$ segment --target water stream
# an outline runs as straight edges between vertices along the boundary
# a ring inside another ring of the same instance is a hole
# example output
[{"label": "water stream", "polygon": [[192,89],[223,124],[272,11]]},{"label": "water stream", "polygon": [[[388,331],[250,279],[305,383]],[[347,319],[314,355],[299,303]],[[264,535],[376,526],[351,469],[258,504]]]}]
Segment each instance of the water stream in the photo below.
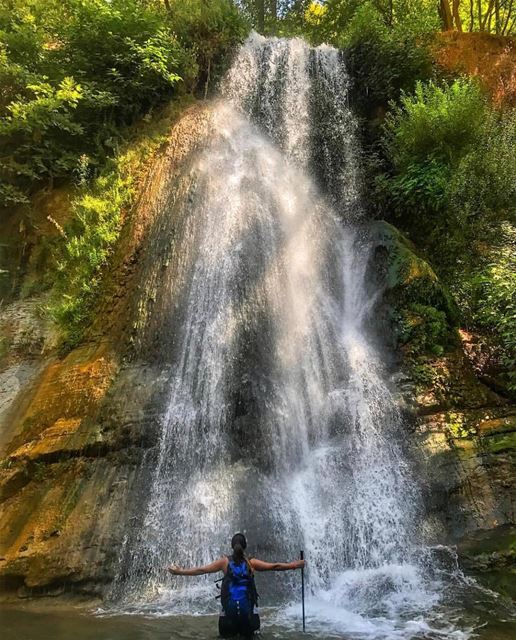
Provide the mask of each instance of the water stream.
[{"label": "water stream", "polygon": [[[317,635],[357,638],[467,637],[469,631],[446,610],[452,587],[462,580],[451,555],[443,564],[422,542],[419,522],[421,507],[417,481],[404,443],[408,435],[385,372],[374,312],[380,292],[371,275],[371,248],[363,218],[355,121],[348,105],[348,77],[338,51],[328,47],[311,48],[301,40],[264,39],[254,33],[242,47],[221,88],[221,97],[214,109],[212,137],[192,171],[190,194],[183,204],[181,232],[170,246],[177,313],[163,313],[157,324],[164,339],[160,357],[173,365],[145,513],[136,535],[127,537],[124,568],[115,586],[116,610],[134,613],[176,615],[211,614],[217,610],[213,578],[172,578],[163,570],[171,561],[184,566],[206,563],[228,551],[228,541],[236,530],[246,530],[252,554],[268,560],[293,558],[304,547],[308,562],[308,624]],[[298,574],[281,574],[261,579],[262,604],[277,606],[268,613],[271,628],[299,628]],[[166,301],[173,293],[165,281],[159,295]]]}]

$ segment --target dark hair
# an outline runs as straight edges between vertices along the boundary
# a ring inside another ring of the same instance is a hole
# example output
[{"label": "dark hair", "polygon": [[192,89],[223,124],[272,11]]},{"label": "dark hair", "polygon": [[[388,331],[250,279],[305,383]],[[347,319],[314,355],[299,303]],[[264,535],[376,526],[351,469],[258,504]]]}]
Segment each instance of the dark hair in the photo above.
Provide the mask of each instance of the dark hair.
[{"label": "dark hair", "polygon": [[244,552],[247,546],[247,542],[244,534],[240,533],[236,533],[233,537],[231,541],[231,546],[233,550],[233,557],[235,561],[239,562],[245,559]]}]

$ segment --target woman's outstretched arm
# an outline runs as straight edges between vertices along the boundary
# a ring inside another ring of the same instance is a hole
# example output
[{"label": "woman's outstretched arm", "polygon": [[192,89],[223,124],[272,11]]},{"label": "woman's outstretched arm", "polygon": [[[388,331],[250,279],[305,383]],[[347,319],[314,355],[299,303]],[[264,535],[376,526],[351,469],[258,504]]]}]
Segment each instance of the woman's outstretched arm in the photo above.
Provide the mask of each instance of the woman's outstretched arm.
[{"label": "woman's outstretched arm", "polygon": [[176,575],[191,576],[196,576],[206,574],[213,573],[224,570],[227,562],[226,558],[223,557],[209,564],[203,566],[191,568],[187,569],[178,567],[174,565],[168,566],[168,571],[172,574]]},{"label": "woman's outstretched arm", "polygon": [[283,571],[300,569],[305,566],[305,560],[298,560],[288,563],[271,563],[267,562],[254,558],[249,561],[253,569],[257,571]]}]

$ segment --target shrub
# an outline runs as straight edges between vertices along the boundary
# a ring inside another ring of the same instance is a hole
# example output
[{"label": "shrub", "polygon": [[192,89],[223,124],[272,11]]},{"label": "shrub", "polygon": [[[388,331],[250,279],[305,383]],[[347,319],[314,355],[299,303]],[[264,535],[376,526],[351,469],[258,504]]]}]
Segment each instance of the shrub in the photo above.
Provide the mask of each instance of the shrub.
[{"label": "shrub", "polygon": [[[383,127],[383,149],[390,169],[376,178],[377,195],[394,218],[414,239],[422,244],[442,274],[448,269],[453,270],[458,256],[463,251],[465,242],[470,243],[464,228],[469,216],[467,208],[457,203],[461,187],[456,179],[465,158],[478,152],[478,145],[489,110],[486,100],[478,84],[472,80],[458,79],[449,84],[417,83],[414,94],[403,93],[398,105],[393,104]],[[451,205],[453,199],[456,206]]]},{"label": "shrub", "polygon": [[182,100],[163,111],[161,116],[138,127],[130,140],[120,148],[113,158],[109,159],[98,177],[92,181],[83,183],[72,202],[73,218],[53,244],[52,251],[56,271],[52,275],[52,294],[48,312],[63,330],[64,342],[68,347],[73,346],[81,340],[91,320],[105,267],[109,262],[119,236],[125,212],[130,209],[139,185],[140,177],[145,172],[146,162],[166,139],[170,125],[182,107]]},{"label": "shrub", "polygon": [[3,180],[0,184],[0,195],[6,203],[15,203],[28,202],[23,188],[45,176],[51,179],[71,172],[76,165],[76,157],[74,141],[84,133],[84,126],[76,120],[74,112],[83,96],[83,88],[70,77],[66,77],[55,87],[45,81],[26,85],[26,97],[11,102],[6,108],[6,115],[0,119],[0,139],[2,143],[4,155],[0,161],[0,170]]},{"label": "shrub", "polygon": [[376,179],[377,191],[398,223],[422,248],[454,295],[462,313],[463,323],[488,335],[491,342],[501,350],[503,363],[510,389],[516,388],[514,373],[515,355],[515,267],[514,258],[515,238],[513,225],[516,200],[516,114],[512,111],[495,110],[489,106],[479,86],[473,80],[459,79],[450,84],[418,83],[414,95],[404,94],[398,106],[393,105],[384,127],[384,148],[391,168]]},{"label": "shrub", "polygon": [[246,31],[231,0],[215,0],[209,3],[198,0],[187,3],[171,0],[171,11],[166,10],[164,3],[138,0],[14,0],[9,8],[0,8],[0,143],[4,150],[0,164],[0,205],[25,202],[32,189],[44,182],[69,177],[79,170],[79,158],[89,157],[91,173],[95,173],[117,148],[122,128],[178,92],[193,90],[202,74],[214,75],[230,49]]},{"label": "shrub", "polygon": [[487,103],[478,83],[468,79],[457,79],[453,83],[440,85],[433,82],[424,83],[418,80],[413,94],[403,93],[399,105],[393,105],[385,124],[385,143],[388,156],[398,172],[415,163],[426,163],[429,157],[446,164],[455,164],[476,140],[487,112]]},{"label": "shrub", "polygon": [[399,105],[393,105],[384,125],[383,149],[391,169],[376,178],[377,194],[401,226],[426,247],[442,275],[455,273],[458,256],[464,265],[475,266],[478,259],[475,253],[476,239],[495,240],[500,222],[513,217],[516,198],[516,188],[513,177],[516,172],[516,117],[514,112],[497,112],[489,106],[479,85],[474,80],[458,79],[449,84],[418,83],[414,94],[403,94]]},{"label": "shrub", "polygon": [[486,264],[477,268],[467,283],[468,297],[471,301],[470,323],[473,327],[487,332],[494,341],[499,344],[502,350],[501,360],[505,370],[509,389],[514,392],[516,388],[516,228],[507,223],[502,226],[502,243],[490,251]]},{"label": "shrub", "polygon": [[[516,110],[499,111],[492,109],[486,109],[473,144],[466,150],[453,174],[450,186],[450,207],[463,211],[463,217],[478,224],[483,219],[489,224],[498,220],[514,220],[516,204],[516,145]],[[485,230],[481,235],[485,237]]]}]

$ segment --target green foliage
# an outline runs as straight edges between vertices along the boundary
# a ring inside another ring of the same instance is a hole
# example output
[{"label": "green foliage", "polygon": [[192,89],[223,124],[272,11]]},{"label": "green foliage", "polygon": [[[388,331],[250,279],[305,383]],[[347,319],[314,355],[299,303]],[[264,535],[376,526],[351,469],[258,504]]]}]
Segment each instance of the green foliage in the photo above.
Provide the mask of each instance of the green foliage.
[{"label": "green foliage", "polygon": [[429,353],[436,356],[441,356],[449,340],[450,327],[445,313],[432,306],[419,303],[411,303],[396,316],[397,341],[404,346],[406,355],[413,357]]},{"label": "green foliage", "polygon": [[495,110],[490,107],[477,82],[459,78],[450,84],[418,83],[414,93],[403,95],[398,105],[393,105],[384,125],[384,149],[391,169],[376,178],[377,192],[385,208],[402,228],[406,230],[431,259],[439,274],[449,286],[460,307],[464,323],[471,328],[485,332],[499,349],[509,389],[516,389],[515,367],[516,297],[514,250],[516,244],[514,230],[509,221],[514,219],[516,196],[516,116],[514,111]]},{"label": "green foliage", "polygon": [[[313,41],[334,43],[346,41],[350,44],[373,37],[386,30],[393,29],[398,36],[402,34],[414,37],[420,37],[437,30],[439,25],[435,4],[430,0],[365,0],[327,0],[323,3],[311,2],[305,9],[306,30]],[[364,30],[361,35],[360,28]]]},{"label": "green foliage", "polygon": [[409,163],[403,172],[393,175],[388,181],[383,174],[377,178],[377,186],[380,191],[388,191],[389,199],[397,211],[407,210],[413,212],[424,210],[431,212],[441,211],[446,203],[447,186],[449,182],[450,176],[447,166],[440,163],[434,158],[430,158],[420,163]]},{"label": "green foliage", "polygon": [[[488,438],[484,438],[482,442],[484,449],[490,453],[497,454],[510,451],[513,452],[516,448],[516,432],[512,432],[505,434],[497,434]],[[514,550],[512,550],[512,554],[514,554]],[[515,560],[511,559],[512,563]]]},{"label": "green foliage", "polygon": [[[458,7],[458,11],[462,25],[463,31],[488,33],[500,35],[514,35],[516,29],[515,10],[513,2],[495,2],[492,0],[477,0],[475,4],[465,3],[459,3]],[[454,19],[456,28],[458,22]],[[451,0],[448,1],[451,7]]]},{"label": "green foliage", "polygon": [[[452,0],[442,0],[438,3],[434,0],[370,0],[388,27],[396,27],[403,24],[405,29],[420,33],[427,33],[431,31],[455,29],[461,31],[478,31],[502,35],[512,35],[516,28],[514,17],[515,11],[512,3],[496,2],[489,0],[477,0],[474,5],[469,3],[458,3],[457,10],[458,15],[452,15]],[[364,0],[277,0],[273,2],[254,0],[238,0],[238,4],[246,15],[251,24],[260,32],[287,35],[307,35],[317,42],[333,42],[332,37],[343,32]]]},{"label": "green foliage", "polygon": [[36,181],[43,176],[53,177],[69,173],[76,166],[76,158],[73,148],[73,139],[84,133],[84,127],[74,119],[74,112],[83,94],[82,87],[70,77],[66,77],[55,87],[45,81],[26,85],[26,98],[12,101],[6,108],[6,114],[0,121],[0,137],[5,155],[0,161],[0,171],[5,182],[0,183],[0,194],[7,203],[27,202],[27,198],[22,187]]},{"label": "green foliage", "polygon": [[426,163],[429,157],[443,163],[454,164],[477,139],[479,130],[485,118],[487,102],[477,82],[466,79],[459,79],[450,84],[439,85],[433,82],[424,83],[418,80],[413,94],[403,94],[399,105],[394,105],[386,120],[385,128],[387,153],[398,171],[403,171],[406,167],[415,163]]},{"label": "green foliage", "polygon": [[248,31],[248,27],[238,10],[231,0],[218,0],[214,2],[207,2],[203,0],[190,0],[186,2],[182,0],[170,0],[170,10],[175,26],[175,33],[184,46],[191,48],[195,55],[197,64],[202,71],[202,82],[207,91],[211,79],[219,77],[227,62],[228,55],[238,43],[244,39]]},{"label": "green foliage", "polygon": [[388,27],[381,14],[372,3],[365,2],[359,6],[342,38],[341,44],[346,47],[349,68],[355,80],[355,99],[360,110],[367,114],[379,106],[386,105],[391,99],[396,99],[401,91],[412,89],[417,79],[430,77],[431,71],[431,62],[427,47],[427,33],[421,33],[411,25],[404,21],[393,27]]},{"label": "green foliage", "polygon": [[[428,226],[422,225],[421,232],[425,234],[436,232],[440,235],[446,230],[441,223],[436,225],[436,216],[448,209],[450,203],[452,178],[462,159],[476,144],[488,110],[485,98],[478,84],[465,79],[458,79],[449,85],[417,82],[414,93],[403,93],[398,104],[392,104],[384,125],[384,150],[394,170],[388,175],[381,175],[377,180],[380,199],[386,199],[404,224],[423,213]],[[458,208],[454,215],[458,215]]]},{"label": "green foliage", "polygon": [[199,0],[187,3],[172,0],[170,13],[163,3],[152,0],[27,0],[16,0],[0,10],[0,141],[3,151],[0,161],[0,205],[26,202],[30,191],[43,181],[67,178],[84,169],[84,158],[88,159],[87,173],[95,173],[116,150],[120,137],[120,129],[179,91],[192,90],[208,67],[220,67],[229,50],[245,33],[243,23],[230,0],[218,0],[208,3]]},{"label": "green foliage", "polygon": [[103,175],[74,202],[74,221],[65,231],[67,237],[61,249],[62,253],[57,263],[57,273],[55,293],[59,300],[52,310],[52,315],[60,325],[68,331],[68,338],[71,343],[77,342],[89,316],[89,304],[98,286],[101,268],[107,261],[114,243],[118,237],[121,223],[121,208],[131,201],[133,194],[131,178],[122,175],[116,162],[112,168],[108,167]]},{"label": "green foliage", "polygon": [[454,439],[461,438],[470,438],[476,435],[475,429],[468,425],[464,414],[451,411],[446,413],[445,421],[448,438]]},{"label": "green foliage", "polygon": [[502,363],[506,372],[508,388],[516,392],[516,228],[507,223],[502,226],[504,243],[491,250],[485,264],[476,269],[468,280],[471,309],[470,315],[472,324],[476,327],[487,332],[495,332],[496,338],[502,349]]},{"label": "green foliage", "polygon": [[[474,80],[458,79],[449,84],[417,83],[414,94],[403,94],[398,105],[393,105],[385,121],[383,146],[390,168],[376,179],[378,199],[392,211],[396,221],[431,252],[433,261],[438,265],[441,274],[455,272],[457,255],[463,252],[466,259],[476,238],[491,234],[501,216],[507,215],[516,194],[513,181],[510,177],[516,169],[516,128],[514,115],[493,112],[480,87]],[[433,256],[434,249],[439,253]]]},{"label": "green foliage", "polygon": [[[450,208],[461,210],[463,217],[470,222],[474,220],[477,227],[484,220],[489,224],[503,219],[514,220],[516,209],[516,182],[514,178],[516,174],[516,110],[499,111],[494,109],[484,108],[484,119],[479,124],[472,143],[462,156],[453,173],[450,188]],[[479,237],[485,236],[484,229]]]},{"label": "green foliage", "polygon": [[184,105],[179,102],[164,112],[162,116],[139,127],[136,135],[129,139],[112,159],[108,160],[100,175],[92,181],[83,183],[72,203],[73,214],[71,222],[66,226],[60,238],[54,243],[53,252],[56,271],[53,275],[52,296],[48,311],[63,330],[66,346],[73,346],[81,340],[85,330],[90,323],[103,272],[110,259],[119,236],[124,214],[133,203],[140,177],[145,170],[146,162],[166,139],[171,122]]},{"label": "green foliage", "polygon": [[347,49],[348,66],[354,78],[359,109],[366,113],[381,104],[385,104],[396,95],[407,82],[410,88],[411,77],[415,74],[419,76],[421,72],[417,63],[415,69],[411,68],[412,52],[420,50],[409,46],[407,51],[404,41],[400,42],[393,38],[377,9],[370,3],[366,3],[357,9],[346,30],[341,37],[341,42]]}]

